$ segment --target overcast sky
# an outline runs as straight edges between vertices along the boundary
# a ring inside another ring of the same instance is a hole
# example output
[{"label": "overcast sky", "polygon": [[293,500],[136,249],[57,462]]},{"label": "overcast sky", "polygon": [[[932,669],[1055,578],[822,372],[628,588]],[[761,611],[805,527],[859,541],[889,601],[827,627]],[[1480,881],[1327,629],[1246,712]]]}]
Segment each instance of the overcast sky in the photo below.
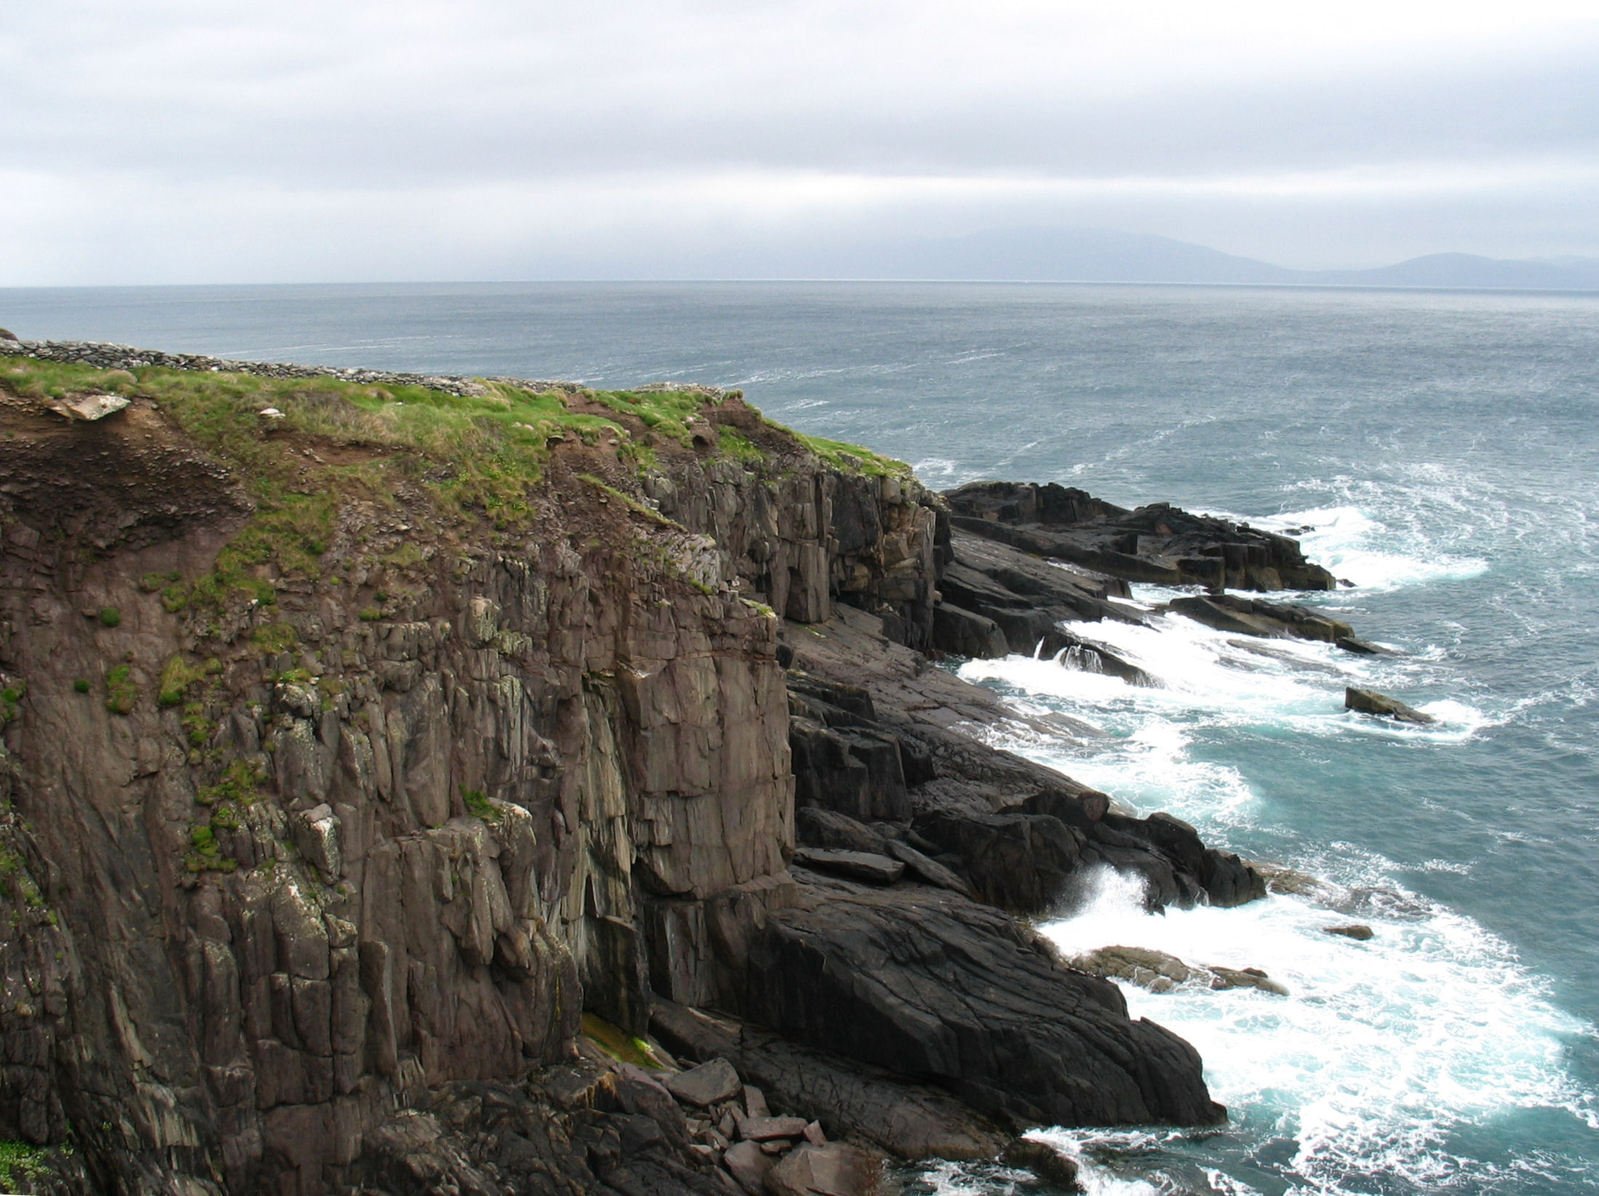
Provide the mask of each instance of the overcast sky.
[{"label": "overcast sky", "polygon": [[0,0],[0,285],[756,275],[771,251],[900,235],[950,235],[1011,226],[1103,227],[1161,234],[1295,267],[1358,267],[1449,249],[1503,257],[1599,253],[1599,0],[1290,3],[1034,0],[723,0],[536,2],[130,0]]}]

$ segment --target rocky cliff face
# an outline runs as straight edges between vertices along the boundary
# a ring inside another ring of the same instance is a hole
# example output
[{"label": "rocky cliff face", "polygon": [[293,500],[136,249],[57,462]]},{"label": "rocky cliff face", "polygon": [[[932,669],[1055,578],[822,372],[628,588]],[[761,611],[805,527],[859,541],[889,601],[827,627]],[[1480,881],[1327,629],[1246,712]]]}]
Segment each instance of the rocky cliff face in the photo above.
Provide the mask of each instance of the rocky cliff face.
[{"label": "rocky cliff face", "polygon": [[[1003,935],[993,948],[1040,996],[1072,994],[1030,1084],[1008,1091],[992,1077],[1035,1046],[1018,1020],[988,1025],[978,1005],[926,1042],[828,1033],[829,1016],[895,1018],[900,1011],[835,983],[915,940],[906,976],[919,985],[951,943],[1006,923],[965,896],[983,889],[983,868],[936,846],[933,805],[984,815],[1027,799],[1053,807],[1009,815],[1060,826],[1073,851],[1161,874],[1172,899],[1247,889],[1127,828],[1111,836],[1102,796],[981,748],[937,720],[880,725],[878,708],[852,702],[802,629],[873,645],[881,681],[934,640],[937,587],[949,540],[940,504],[906,475],[870,458],[828,459],[717,391],[612,397],[467,382],[425,393],[403,381],[254,380],[138,366],[108,373],[7,358],[0,385],[5,467],[0,479],[0,876],[14,911],[0,935],[0,1136],[72,1145],[80,1177],[103,1191],[357,1191],[365,1183],[470,1186],[468,1174],[578,1191],[657,1146],[601,1150],[605,1116],[633,1117],[656,1096],[620,1081],[556,1099],[547,1068],[571,1059],[584,1010],[642,1035],[660,998],[755,1019],[813,1050],[919,1076],[999,1120],[1214,1120],[1193,1051],[1159,1029],[1128,1022],[1116,992]],[[800,767],[801,804],[879,820],[923,889],[885,904],[796,866],[794,734],[813,754]],[[663,1192],[730,1183],[657,1107]],[[522,1110],[490,1139],[463,1109],[461,1084]],[[932,1107],[886,1077],[829,1108]],[[90,390],[130,400],[104,419],[70,419],[55,400]],[[993,1141],[991,1127],[930,1135],[923,1116],[896,1141]],[[1088,1039],[1105,1051],[1093,1074],[1056,1075]],[[535,1125],[542,1179],[511,1180]],[[814,695],[790,717],[790,681]],[[809,672],[791,673],[795,648],[813,652]],[[983,773],[1006,793],[959,787]],[[1059,896],[1040,881],[1028,901]]]}]

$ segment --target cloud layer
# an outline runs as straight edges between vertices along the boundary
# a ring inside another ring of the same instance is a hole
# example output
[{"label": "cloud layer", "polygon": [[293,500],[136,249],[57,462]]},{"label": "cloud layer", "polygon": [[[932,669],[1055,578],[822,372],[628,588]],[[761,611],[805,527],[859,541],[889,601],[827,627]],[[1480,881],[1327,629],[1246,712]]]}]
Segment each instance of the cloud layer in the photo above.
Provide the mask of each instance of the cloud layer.
[{"label": "cloud layer", "polygon": [[1446,248],[1509,256],[1599,252],[1599,87],[1599,9],[1557,0],[1518,5],[1351,3],[1304,12],[1282,4],[878,3],[545,3],[238,4],[171,1],[11,6],[0,42],[0,98],[10,116],[0,147],[0,213],[14,237],[0,283],[575,277],[721,274],[743,261],[757,274],[774,248],[908,231],[936,235],[1010,224],[1095,224],[1161,233],[1296,265],[1359,265]]}]

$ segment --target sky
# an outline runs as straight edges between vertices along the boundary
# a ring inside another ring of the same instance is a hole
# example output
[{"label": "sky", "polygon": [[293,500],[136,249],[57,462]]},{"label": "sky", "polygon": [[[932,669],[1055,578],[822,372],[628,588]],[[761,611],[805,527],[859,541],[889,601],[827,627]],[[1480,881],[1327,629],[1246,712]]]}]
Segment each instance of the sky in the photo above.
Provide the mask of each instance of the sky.
[{"label": "sky", "polygon": [[808,246],[834,252],[887,237],[945,237],[1003,228],[1108,228],[1161,235],[1301,268],[1367,267],[1443,250],[1507,257],[1599,255],[1599,10],[1595,0],[1291,3],[1037,0],[656,0],[233,2],[229,0],[0,0],[0,285],[764,276],[802,271]]}]

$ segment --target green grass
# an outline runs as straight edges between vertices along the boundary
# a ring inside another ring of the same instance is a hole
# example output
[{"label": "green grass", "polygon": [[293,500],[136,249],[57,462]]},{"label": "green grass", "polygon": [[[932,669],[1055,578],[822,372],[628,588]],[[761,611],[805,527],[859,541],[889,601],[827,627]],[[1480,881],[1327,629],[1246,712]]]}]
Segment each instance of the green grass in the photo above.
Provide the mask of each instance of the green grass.
[{"label": "green grass", "polygon": [[913,478],[911,466],[903,462],[877,454],[862,446],[796,432],[788,430],[818,457],[828,464],[844,472],[876,477]]},{"label": "green grass", "polygon": [[646,388],[635,391],[594,392],[591,397],[607,408],[638,419],[647,429],[686,445],[693,439],[687,424],[715,399],[707,392],[699,389],[664,386]]},{"label": "green grass", "polygon": [[218,806],[224,804],[246,807],[254,803],[260,796],[260,786],[265,780],[265,772],[257,762],[234,758],[227,766],[214,784],[200,787],[196,792],[196,802],[205,806]]},{"label": "green grass", "polygon": [[766,455],[760,448],[737,430],[725,424],[718,428],[719,452],[723,455],[748,466],[765,462]]},{"label": "green grass", "polygon": [[123,715],[131,713],[138,696],[138,686],[132,675],[131,666],[126,663],[111,667],[105,675],[106,697],[105,707],[114,714]]},{"label": "green grass", "polygon": [[174,655],[168,659],[163,669],[158,688],[158,705],[164,708],[178,705],[183,703],[191,688],[200,682],[207,676],[219,673],[222,667],[219,661],[212,659],[201,665],[188,662],[180,655]]}]

